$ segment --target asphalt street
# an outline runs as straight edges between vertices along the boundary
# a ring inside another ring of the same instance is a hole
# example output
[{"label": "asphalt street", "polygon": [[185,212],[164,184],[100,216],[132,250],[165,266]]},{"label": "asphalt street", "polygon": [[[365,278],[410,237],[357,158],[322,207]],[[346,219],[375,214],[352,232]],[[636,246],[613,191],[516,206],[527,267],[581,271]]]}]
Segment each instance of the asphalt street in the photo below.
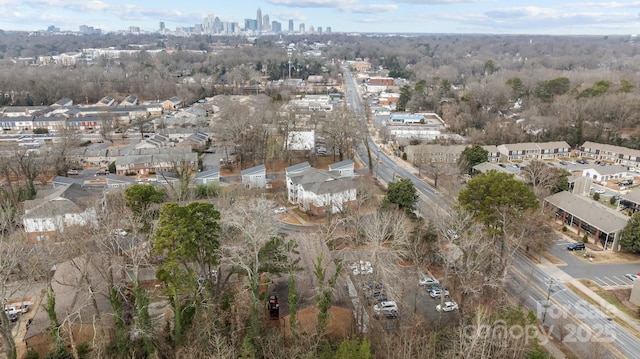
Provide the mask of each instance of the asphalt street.
[{"label": "asphalt street", "polygon": [[[602,345],[603,350],[610,351],[608,345],[610,344],[627,358],[640,358],[640,340],[616,323],[599,308],[591,306],[572,291],[550,277],[541,269],[516,251],[513,256],[510,271],[512,278],[508,285],[511,292],[519,297],[523,305],[535,311],[539,319],[555,324],[549,327],[557,337],[561,337],[576,351],[585,355],[594,350],[591,346]],[[399,166],[374,144],[370,136],[367,141],[376,164],[374,173],[384,182],[394,181],[398,175],[411,180],[420,194],[420,201],[431,207],[437,207],[436,214],[448,206],[435,190],[406,170]],[[355,110],[360,120],[365,118],[360,98],[355,82],[346,67],[343,71],[347,94],[346,98],[351,109]],[[368,163],[366,147],[363,145],[358,148],[358,153],[364,163]],[[526,278],[526,284],[518,282],[522,278]],[[577,263],[572,262],[567,268]],[[587,270],[583,267],[582,272]]]}]

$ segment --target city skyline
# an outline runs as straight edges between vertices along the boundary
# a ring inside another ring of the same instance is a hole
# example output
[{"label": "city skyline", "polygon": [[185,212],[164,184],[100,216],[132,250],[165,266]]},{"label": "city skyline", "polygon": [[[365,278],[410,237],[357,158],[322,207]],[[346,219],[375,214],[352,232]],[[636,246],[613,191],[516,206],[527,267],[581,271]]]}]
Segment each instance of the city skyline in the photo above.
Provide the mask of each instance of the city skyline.
[{"label": "city skyline", "polygon": [[[63,31],[77,31],[82,24],[106,32],[135,29],[145,32],[159,31],[161,21],[168,31],[202,25],[211,13],[222,22],[237,23],[243,29],[246,19],[252,19],[259,23],[276,21],[282,25],[282,30],[288,30],[290,20],[294,20],[296,32],[302,22],[307,29],[331,27],[336,32],[425,33],[493,33],[516,34],[591,35],[636,34],[640,28],[640,21],[636,10],[640,5],[640,1],[618,2],[585,2],[538,0],[330,0],[247,0],[217,4],[191,1],[183,2],[176,8],[176,2],[140,0],[133,3],[121,0],[103,1],[99,0],[85,1],[34,0],[18,1],[3,1],[4,15],[0,20],[0,29],[27,31],[43,30],[53,25]],[[264,23],[258,33],[267,29],[271,23]],[[259,8],[263,17],[258,20],[257,13]]]}]

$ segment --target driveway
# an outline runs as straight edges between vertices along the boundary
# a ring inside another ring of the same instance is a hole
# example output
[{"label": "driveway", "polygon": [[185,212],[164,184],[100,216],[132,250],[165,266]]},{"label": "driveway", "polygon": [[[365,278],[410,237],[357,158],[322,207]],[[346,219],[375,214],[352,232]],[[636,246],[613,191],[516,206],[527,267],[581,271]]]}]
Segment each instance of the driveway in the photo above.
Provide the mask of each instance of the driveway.
[{"label": "driveway", "polygon": [[572,243],[564,238],[558,238],[554,240],[549,252],[567,264],[557,266],[568,274],[575,278],[583,278],[590,279],[602,286],[630,285],[633,283],[628,279],[623,276],[628,273],[636,273],[640,272],[640,261],[633,263],[600,263],[596,264],[586,262],[580,259],[576,258],[574,254],[566,249],[567,244]]}]

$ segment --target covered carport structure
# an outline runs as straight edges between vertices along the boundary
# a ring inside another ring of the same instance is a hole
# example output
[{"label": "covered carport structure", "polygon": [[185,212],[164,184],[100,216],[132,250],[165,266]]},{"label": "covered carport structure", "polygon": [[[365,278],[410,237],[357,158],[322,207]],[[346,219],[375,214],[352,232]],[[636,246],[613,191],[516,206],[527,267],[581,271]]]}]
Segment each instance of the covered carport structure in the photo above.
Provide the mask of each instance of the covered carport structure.
[{"label": "covered carport structure", "polygon": [[543,211],[552,208],[556,210],[556,217],[571,228],[576,228],[579,236],[585,233],[592,234],[595,238],[595,244],[599,240],[605,249],[610,248],[614,250],[619,250],[619,244],[620,234],[627,224],[629,217],[621,213],[587,197],[564,191],[545,198],[543,204]]}]

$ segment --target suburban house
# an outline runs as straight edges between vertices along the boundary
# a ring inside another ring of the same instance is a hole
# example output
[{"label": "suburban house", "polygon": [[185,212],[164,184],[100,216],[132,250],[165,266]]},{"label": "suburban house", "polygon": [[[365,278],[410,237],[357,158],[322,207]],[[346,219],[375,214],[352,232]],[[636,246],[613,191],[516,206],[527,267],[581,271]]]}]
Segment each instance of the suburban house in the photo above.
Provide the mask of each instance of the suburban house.
[{"label": "suburban house", "polygon": [[162,106],[164,110],[173,111],[183,107],[184,103],[184,99],[183,99],[179,97],[171,97],[171,98],[162,102]]},{"label": "suburban house", "polygon": [[554,141],[556,142],[536,143],[524,143],[506,144],[498,145],[497,148],[500,153],[502,158],[509,161],[519,161],[535,159],[541,160],[558,158],[570,156],[570,146],[564,141]]},{"label": "suburban house", "polygon": [[332,164],[329,165],[329,171],[332,172],[336,172],[338,173],[340,177],[353,177],[354,175],[354,164],[353,160],[349,159],[343,161]]},{"label": "suburban house", "polygon": [[[62,323],[60,333],[64,339],[64,343],[70,343],[72,338],[74,343],[109,343],[113,334],[113,309],[109,301],[109,287],[108,278],[114,278],[120,280],[121,265],[116,261],[102,256],[92,256],[84,255],[56,265],[50,284],[55,300],[55,310],[58,321]],[[39,305],[29,325],[27,325],[24,341],[28,349],[37,352],[40,356],[44,356],[50,351],[53,338],[49,329],[51,322],[44,305]],[[41,302],[46,302],[47,298],[43,295]]]},{"label": "suburban house", "polygon": [[543,210],[550,210],[555,211],[556,218],[569,227],[577,229],[578,237],[586,234],[591,238],[594,243],[602,245],[606,249],[611,248],[616,251],[619,250],[619,243],[621,232],[625,227],[629,219],[629,217],[621,213],[602,204],[583,196],[564,191],[552,195],[545,198],[543,202]]},{"label": "suburban house", "polygon": [[208,143],[209,137],[208,135],[200,131],[196,131],[179,143],[179,146],[187,146],[192,149],[202,150],[206,147]]},{"label": "suburban house", "polygon": [[618,179],[625,179],[629,173],[626,167],[619,165],[612,165],[608,166],[596,166],[583,170],[583,176],[591,179],[595,181],[599,182]]},{"label": "suburban house", "polygon": [[626,148],[624,147],[586,141],[583,145],[579,146],[576,152],[577,156],[591,158],[595,160],[600,160],[608,162],[615,163],[625,166],[634,167],[640,166],[640,150]]},{"label": "suburban house", "polygon": [[[286,174],[288,202],[298,205],[300,209],[317,215],[321,215],[329,213],[337,213],[342,211],[347,207],[356,204],[356,185],[351,176],[341,177],[339,171],[325,171],[310,167],[300,166],[297,169],[287,170]],[[306,162],[300,165],[308,164]]]},{"label": "suburban house", "polygon": [[109,96],[105,96],[96,103],[95,106],[102,107],[108,107],[114,105],[115,101],[115,100],[113,97]]},{"label": "suburban house", "polygon": [[261,165],[250,168],[241,171],[242,183],[246,188],[264,188],[266,185],[266,169],[265,165]]},{"label": "suburban house", "polygon": [[135,146],[136,149],[149,148],[157,148],[162,147],[169,146],[173,144],[168,137],[160,133],[156,133],[150,137],[145,139]]},{"label": "suburban house", "polygon": [[137,105],[138,100],[137,96],[129,95],[118,105],[121,106],[133,106]]},{"label": "suburban house", "polygon": [[49,190],[39,191],[37,199],[24,201],[23,225],[28,239],[37,241],[51,239],[58,232],[64,232],[66,228],[73,227],[92,226],[97,225],[97,215],[96,208],[99,204],[103,194],[103,188],[99,186],[94,187],[84,186],[77,183],[72,183],[66,186],[62,186]]},{"label": "suburban house", "polygon": [[195,177],[195,181],[197,185],[207,185],[213,183],[220,182],[220,172],[218,166],[213,166],[213,168],[208,170],[197,173]]}]

